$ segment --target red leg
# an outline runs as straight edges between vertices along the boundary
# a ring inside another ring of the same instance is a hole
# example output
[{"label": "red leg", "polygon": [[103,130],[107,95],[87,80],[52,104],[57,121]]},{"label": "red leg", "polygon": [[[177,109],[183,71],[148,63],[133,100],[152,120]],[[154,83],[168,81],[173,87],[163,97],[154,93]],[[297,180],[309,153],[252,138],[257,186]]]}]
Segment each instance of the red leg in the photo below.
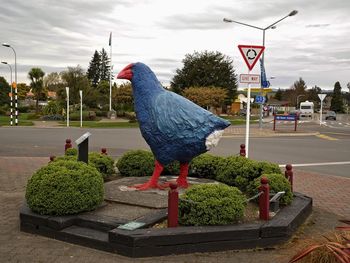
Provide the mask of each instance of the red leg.
[{"label": "red leg", "polygon": [[189,168],[189,163],[181,163],[180,166],[180,174],[177,180],[176,180],[178,187],[184,188],[188,188],[189,185],[187,181],[188,170]]},{"label": "red leg", "polygon": [[155,167],[152,175],[148,182],[142,184],[131,186],[131,188],[137,188],[135,189],[140,190],[157,189],[164,189],[164,187],[158,184],[158,180],[164,168],[163,165],[156,160],[155,163]]}]

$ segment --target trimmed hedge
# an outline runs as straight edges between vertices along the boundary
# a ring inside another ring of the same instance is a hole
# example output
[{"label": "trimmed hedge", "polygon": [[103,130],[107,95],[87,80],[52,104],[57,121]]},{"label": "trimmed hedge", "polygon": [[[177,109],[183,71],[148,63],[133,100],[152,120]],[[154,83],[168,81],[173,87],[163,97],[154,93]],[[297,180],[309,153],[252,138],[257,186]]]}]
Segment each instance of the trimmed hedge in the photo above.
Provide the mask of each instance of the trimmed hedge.
[{"label": "trimmed hedge", "polygon": [[270,187],[270,192],[275,193],[282,191],[285,191],[285,194],[281,197],[280,202],[280,203],[284,205],[288,205],[292,202],[293,198],[293,195],[291,191],[291,187],[289,181],[281,174],[264,174],[250,183],[248,187],[247,192],[249,196],[253,196],[259,192],[258,188],[259,188],[261,184],[260,181],[263,176],[268,178],[268,183]]},{"label": "trimmed hedge", "polygon": [[210,179],[214,179],[216,178],[217,172],[223,164],[225,158],[205,153],[196,157],[191,161],[190,170],[190,175],[194,177],[197,177]]},{"label": "trimmed hedge", "polygon": [[103,178],[97,169],[82,162],[60,160],[53,162],[38,170],[28,181],[25,197],[30,208],[35,212],[44,215],[66,215],[79,213],[85,211],[90,211],[95,209],[103,200]]},{"label": "trimmed hedge", "polygon": [[219,181],[232,186],[236,186],[243,190],[245,185],[248,184],[249,181],[254,179],[260,175],[257,170],[255,166],[255,161],[239,156],[231,156],[226,158],[218,172],[216,179]]},{"label": "trimmed hedge", "polygon": [[[102,175],[104,179],[104,180],[115,173],[114,168],[114,161],[110,156],[101,154],[101,153],[96,152],[92,152],[88,154],[88,164],[96,168]],[[65,160],[76,161],[78,160],[77,153],[78,153],[76,149],[74,148],[70,148],[66,151],[64,156],[56,157],[54,161],[60,161]]]},{"label": "trimmed hedge", "polygon": [[93,165],[102,175],[104,179],[105,179],[114,174],[114,161],[110,156],[106,155],[96,152],[91,152],[88,157],[89,165]]},{"label": "trimmed hedge", "polygon": [[194,185],[184,193],[181,197],[179,205],[179,222],[183,225],[192,225],[196,226],[203,225],[222,225],[235,223],[243,217],[246,204],[246,199],[239,189],[222,184],[204,184],[202,185]]},{"label": "trimmed hedge", "polygon": [[241,191],[245,192],[250,182],[262,175],[262,174],[277,173],[281,174],[281,170],[277,164],[266,162],[261,162],[248,159],[244,157],[238,156],[230,156],[220,163],[220,168],[218,171],[216,179],[219,181],[229,185],[238,187]]},{"label": "trimmed hedge", "polygon": [[[118,169],[122,176],[130,177],[131,176],[141,177],[142,176],[151,176],[153,172],[154,168],[154,164],[155,160],[153,155],[151,152],[143,150],[131,150],[122,155],[122,157],[117,161],[116,165]],[[177,161],[175,161],[165,166],[163,171],[161,175],[178,175],[180,172],[180,163]]]},{"label": "trimmed hedge", "polygon": [[69,148],[65,151],[65,155],[68,156],[77,156],[78,154],[78,150],[74,148]]},{"label": "trimmed hedge", "polygon": [[132,150],[127,152],[117,161],[116,165],[118,169],[122,176],[131,177],[151,176],[153,171],[154,165],[154,158],[152,153],[148,151],[142,150]]}]

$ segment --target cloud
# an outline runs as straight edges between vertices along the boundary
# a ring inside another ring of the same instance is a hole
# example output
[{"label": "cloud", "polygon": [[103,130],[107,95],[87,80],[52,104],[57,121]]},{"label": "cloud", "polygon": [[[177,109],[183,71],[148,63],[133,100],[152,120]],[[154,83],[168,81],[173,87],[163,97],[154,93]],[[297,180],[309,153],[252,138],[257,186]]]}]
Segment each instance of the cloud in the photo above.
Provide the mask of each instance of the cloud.
[{"label": "cloud", "polygon": [[313,27],[317,28],[322,27],[327,27],[331,24],[311,24],[304,26],[307,27]]}]

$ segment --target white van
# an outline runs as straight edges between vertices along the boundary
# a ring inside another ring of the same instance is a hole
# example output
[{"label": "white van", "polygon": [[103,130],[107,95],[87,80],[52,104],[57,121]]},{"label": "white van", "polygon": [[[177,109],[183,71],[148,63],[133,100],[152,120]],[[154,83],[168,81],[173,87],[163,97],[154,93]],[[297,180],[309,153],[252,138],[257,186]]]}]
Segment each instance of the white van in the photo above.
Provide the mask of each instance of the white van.
[{"label": "white van", "polygon": [[312,117],[314,112],[314,104],[313,102],[305,101],[306,102],[301,102],[300,105],[300,117]]}]

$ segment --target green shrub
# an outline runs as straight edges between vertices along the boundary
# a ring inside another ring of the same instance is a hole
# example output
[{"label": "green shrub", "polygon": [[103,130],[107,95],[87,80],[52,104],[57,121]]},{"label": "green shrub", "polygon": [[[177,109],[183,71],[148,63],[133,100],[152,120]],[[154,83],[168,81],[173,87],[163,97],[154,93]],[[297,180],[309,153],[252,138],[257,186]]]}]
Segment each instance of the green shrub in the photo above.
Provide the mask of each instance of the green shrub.
[{"label": "green shrub", "polygon": [[30,106],[18,106],[18,111],[21,113],[28,113],[30,108],[28,107]]},{"label": "green shrub", "polygon": [[175,161],[171,163],[165,166],[164,165],[164,169],[162,173],[162,174],[167,175],[178,175],[180,172],[180,163],[177,161]]},{"label": "green shrub", "polygon": [[59,114],[54,114],[56,115],[45,115],[41,117],[41,120],[48,121],[63,121],[64,119],[64,117],[63,116]]},{"label": "green shrub", "polygon": [[68,156],[77,156],[78,154],[78,150],[74,148],[69,148],[65,151],[65,155]]},{"label": "green shrub", "polygon": [[265,162],[261,162],[248,159],[244,157],[238,156],[232,156],[226,158],[225,162],[221,162],[220,168],[218,171],[217,180],[224,183],[229,185],[238,187],[241,191],[245,192],[248,186],[253,180],[257,178],[263,174],[274,173],[282,173],[278,165],[273,163]]},{"label": "green shrub", "polygon": [[77,155],[65,155],[63,156],[59,156],[54,159],[55,163],[57,161],[77,161]]},{"label": "green shrub", "polygon": [[285,191],[285,193],[280,200],[281,205],[282,204],[287,205],[291,203],[293,199],[293,195],[291,191],[291,187],[289,181],[281,174],[265,174],[256,179],[250,183],[248,187],[247,192],[249,196],[253,196],[259,192],[258,188],[259,188],[261,184],[260,180],[262,176],[264,176],[268,178],[270,188],[270,192],[275,193],[282,191]]},{"label": "green shrub", "polygon": [[218,171],[221,165],[223,165],[224,157],[214,156],[206,153],[198,156],[194,158],[191,162],[190,168],[190,172],[191,176],[210,179],[215,179]]},{"label": "green shrub", "polygon": [[222,184],[204,184],[200,185],[195,185],[186,191],[181,197],[179,205],[179,222],[183,225],[193,225],[197,226],[202,225],[222,225],[235,223],[243,217],[246,204],[245,196],[236,187],[232,187]]},{"label": "green shrub", "polygon": [[243,192],[246,185],[252,180],[256,178],[260,175],[257,169],[254,161],[240,156],[230,156],[223,161],[216,178],[219,181],[232,186],[238,186]]},{"label": "green shrub", "polygon": [[43,109],[43,114],[46,115],[56,115],[60,114],[61,110],[59,105],[58,103],[54,101],[50,101]]},{"label": "green shrub", "polygon": [[103,178],[97,169],[82,162],[70,161],[55,161],[40,169],[29,179],[26,190],[26,199],[29,206],[34,212],[44,215],[66,215],[79,213],[85,211],[90,211],[96,208],[103,200]]},{"label": "green shrub", "polygon": [[125,116],[129,121],[130,122],[137,122],[136,113],[134,112],[125,112]]},{"label": "green shrub", "polygon": [[33,120],[38,119],[42,116],[39,114],[33,113],[29,113],[27,116],[27,120]]},{"label": "green shrub", "polygon": [[104,179],[105,179],[110,176],[114,173],[114,161],[110,156],[106,155],[96,152],[89,153],[88,161],[89,159],[89,164],[94,166],[102,175]]},{"label": "green shrub", "polygon": [[152,175],[153,170],[154,166],[154,158],[152,153],[148,151],[142,150],[132,150],[127,152],[117,161],[116,165],[118,169],[122,176],[133,176],[139,177],[144,176],[148,176]]}]

